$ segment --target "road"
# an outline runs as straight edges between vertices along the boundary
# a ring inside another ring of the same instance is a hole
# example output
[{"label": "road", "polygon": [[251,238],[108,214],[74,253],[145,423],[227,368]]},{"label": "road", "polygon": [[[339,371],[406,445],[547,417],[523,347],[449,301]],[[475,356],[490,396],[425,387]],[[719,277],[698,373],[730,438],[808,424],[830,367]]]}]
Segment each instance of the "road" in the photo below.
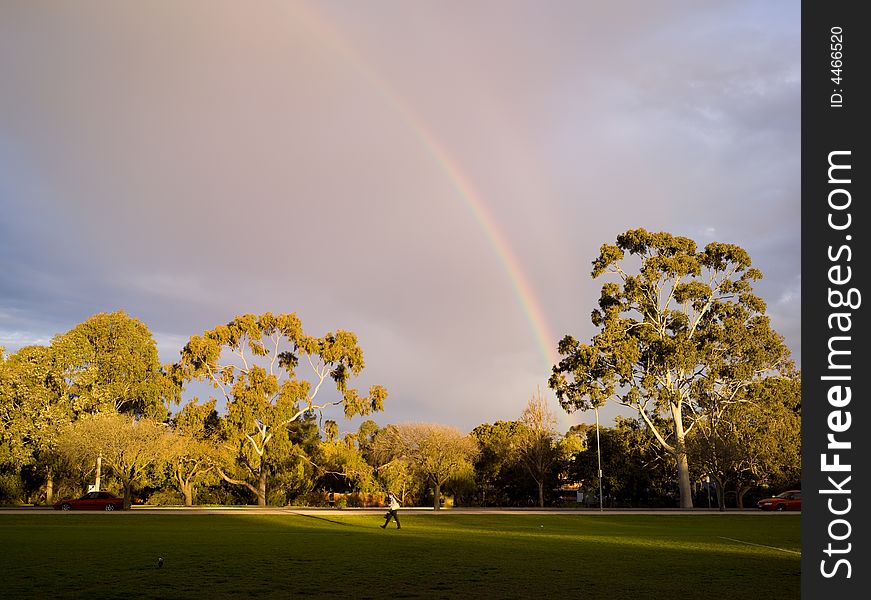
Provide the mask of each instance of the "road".
[{"label": "road", "polygon": [[[605,516],[634,515],[766,515],[774,514],[783,515],[800,515],[800,512],[783,512],[763,511],[756,509],[731,509],[721,512],[715,509],[700,508],[690,509],[613,509],[601,511],[594,509],[568,509],[552,508],[548,509],[488,508],[449,508],[436,511],[432,508],[424,507],[401,508],[402,513],[425,513],[447,515],[570,515]],[[246,514],[323,516],[329,514],[381,514],[385,508],[346,508],[342,509],[287,507],[272,507],[262,508],[251,506],[210,507],[206,506],[187,507],[173,506],[160,507],[152,506],[135,506],[128,512],[137,514],[186,515]],[[0,514],[12,514],[27,515],[60,513],[48,507],[9,507],[0,509]],[[71,511],[63,514],[91,514],[95,511]]]}]

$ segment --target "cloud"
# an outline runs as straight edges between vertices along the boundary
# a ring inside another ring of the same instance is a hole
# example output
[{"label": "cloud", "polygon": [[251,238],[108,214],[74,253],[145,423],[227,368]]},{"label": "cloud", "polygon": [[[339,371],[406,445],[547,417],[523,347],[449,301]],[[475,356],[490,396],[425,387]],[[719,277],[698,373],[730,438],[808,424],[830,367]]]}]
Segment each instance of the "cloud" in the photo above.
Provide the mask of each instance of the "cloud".
[{"label": "cloud", "polygon": [[38,345],[47,345],[51,341],[51,336],[35,334],[33,331],[19,331],[0,329],[0,347],[4,348],[9,352],[14,352],[25,346]]},{"label": "cloud", "polygon": [[[162,358],[188,338],[244,312],[297,312],[313,334],[344,327],[358,333],[368,361],[362,383],[381,382],[393,390],[385,420],[438,420],[469,429],[484,419],[515,418],[537,385],[544,386],[550,367],[500,254],[482,223],[499,230],[556,335],[591,336],[589,316],[600,285],[588,275],[599,245],[636,226],[741,244],[767,275],[758,288],[772,307],[799,274],[799,10],[792,2],[552,4],[547,12],[527,3],[469,3],[448,8],[439,3],[266,3],[257,8],[216,1],[207,10],[195,3],[110,6],[88,3],[46,12],[25,2],[0,7],[0,211],[0,310],[10,315],[0,325],[27,338],[43,339],[45,331],[64,331],[99,310],[125,309],[157,331]],[[799,313],[777,306],[777,323],[795,349],[800,347]],[[485,218],[470,201],[472,190],[489,215]]]}]

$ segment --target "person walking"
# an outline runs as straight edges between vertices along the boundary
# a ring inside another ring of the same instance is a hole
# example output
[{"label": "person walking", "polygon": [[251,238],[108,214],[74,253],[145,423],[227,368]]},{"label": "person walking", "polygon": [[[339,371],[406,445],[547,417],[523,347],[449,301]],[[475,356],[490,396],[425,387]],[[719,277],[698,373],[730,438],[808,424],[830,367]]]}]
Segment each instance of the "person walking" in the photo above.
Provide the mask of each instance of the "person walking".
[{"label": "person walking", "polygon": [[379,527],[386,528],[392,517],[395,521],[398,529],[402,528],[401,527],[397,512],[400,507],[400,503],[392,493],[388,493],[387,499],[388,511],[386,515],[386,519],[384,524]]}]

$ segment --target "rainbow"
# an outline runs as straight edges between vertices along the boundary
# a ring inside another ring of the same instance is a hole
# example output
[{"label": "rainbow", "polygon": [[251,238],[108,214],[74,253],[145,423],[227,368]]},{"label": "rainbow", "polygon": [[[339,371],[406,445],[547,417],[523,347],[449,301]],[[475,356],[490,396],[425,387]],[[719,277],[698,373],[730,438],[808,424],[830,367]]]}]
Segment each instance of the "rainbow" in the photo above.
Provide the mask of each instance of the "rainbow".
[{"label": "rainbow", "polygon": [[[447,178],[484,233],[509,280],[516,298],[529,325],[537,344],[545,374],[549,374],[552,366],[560,360],[556,349],[556,339],[548,323],[542,306],[520,263],[498,225],[496,220],[469,179],[432,130],[410,107],[376,71],[360,58],[360,54],[352,49],[345,40],[325,18],[320,16],[309,5],[295,4],[296,16],[301,16],[305,25],[314,31],[319,39],[324,40],[361,74],[374,83],[374,87],[389,106],[397,112]],[[564,411],[559,410],[560,420],[569,425],[572,421]]]},{"label": "rainbow", "polygon": [[408,113],[406,120],[411,124],[423,143],[437,163],[443,169],[488,239],[503,267],[508,277],[520,305],[529,323],[538,345],[547,371],[559,360],[556,351],[556,339],[549,326],[542,307],[517,258],[512,251],[504,235],[500,230],[495,219],[460,168],[423,122]]}]

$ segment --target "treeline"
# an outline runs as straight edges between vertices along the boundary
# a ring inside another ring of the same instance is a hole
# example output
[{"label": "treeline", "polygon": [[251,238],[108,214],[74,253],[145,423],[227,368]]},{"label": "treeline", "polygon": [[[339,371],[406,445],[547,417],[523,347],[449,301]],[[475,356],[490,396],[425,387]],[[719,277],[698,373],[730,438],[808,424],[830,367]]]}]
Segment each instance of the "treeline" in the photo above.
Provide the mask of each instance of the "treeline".
[{"label": "treeline", "polygon": [[[557,436],[554,418],[538,394],[516,422],[481,425],[471,435],[441,424],[403,423],[382,427],[368,418],[353,431],[342,431],[338,421],[323,418],[329,407],[341,408],[345,417],[365,416],[382,409],[387,390],[376,384],[364,396],[349,383],[364,367],[362,352],[353,333],[340,331],[318,338],[306,335],[296,315],[246,315],[189,340],[176,363],[161,366],[153,338],[146,325],[122,312],[97,314],[46,345],[25,347],[13,354],[2,353],[0,375],[0,502],[47,504],[60,497],[80,494],[93,485],[122,493],[127,506],[133,502],[283,505],[293,503],[313,505],[377,503],[388,489],[410,504],[442,504],[446,492],[459,503],[545,504],[563,466],[583,444],[578,435]],[[218,393],[203,402],[196,397],[181,405],[182,390],[193,380],[209,382]]]},{"label": "treeline", "polygon": [[[783,338],[771,326],[765,303],[752,289],[762,275],[741,246],[712,242],[700,249],[692,239],[635,228],[618,236],[615,244],[602,244],[590,275],[606,278],[590,320],[596,331],[587,344],[567,334],[559,343],[560,358],[547,382],[567,412],[593,410],[611,401],[630,409],[637,419],[623,419],[599,432],[594,453],[589,426],[579,426],[560,436],[540,394],[535,395],[516,421],[479,425],[469,435],[438,424],[399,424],[382,427],[367,419],[356,431],[343,432],[338,422],[382,411],[388,390],[378,384],[363,393],[351,385],[365,365],[355,334],[341,330],[318,337],[306,334],[296,314],[245,315],[189,339],[176,363],[161,366],[149,328],[121,312],[96,315],[42,347],[27,347],[11,355],[0,352],[0,500],[42,502],[105,477],[131,502],[135,493],[166,502],[175,497],[212,503],[318,503],[339,491],[341,501],[368,502],[389,489],[409,503],[439,502],[446,491],[459,503],[483,505],[539,505],[595,496],[601,486],[608,504],[693,507],[701,479],[715,486],[717,503],[741,506],[751,490],[798,485],[800,467],[800,378]],[[215,395],[179,406],[182,393],[194,381],[211,384]],[[335,410],[346,419],[325,420]]]},{"label": "treeline", "polygon": [[[388,489],[401,497],[406,505],[452,503],[470,506],[528,506],[598,504],[598,456],[602,460],[604,503],[608,506],[674,506],[676,502],[675,467],[643,422],[619,417],[613,427],[599,429],[599,453],[593,426],[579,424],[564,434],[557,433],[556,420],[540,393],[534,394],[517,420],[482,424],[467,434],[440,424],[405,423],[382,426],[367,418],[354,431],[342,431],[339,422],[322,418],[327,405],[343,406],[346,416],[366,415],[381,408],[387,390],[375,385],[364,398],[347,383],[364,365],[354,335],[344,331],[319,338],[306,337],[294,315],[246,315],[190,341],[177,364],[160,365],[154,340],[144,323],[118,312],[96,315],[44,346],[31,346],[1,357],[0,383],[0,502],[47,504],[61,497],[78,495],[94,484],[120,493],[129,507],[134,500],[155,504],[363,505],[377,503]],[[719,490],[728,490],[738,506],[747,492],[762,484],[773,487],[792,485],[798,478],[799,380],[769,377],[755,391],[755,419],[740,419],[729,437],[702,425],[690,439],[695,479],[714,473]],[[211,383],[224,399],[180,401],[185,383],[198,378]],[[333,395],[318,400],[327,380],[332,381]],[[310,368],[306,379],[297,370],[302,362]]]}]

